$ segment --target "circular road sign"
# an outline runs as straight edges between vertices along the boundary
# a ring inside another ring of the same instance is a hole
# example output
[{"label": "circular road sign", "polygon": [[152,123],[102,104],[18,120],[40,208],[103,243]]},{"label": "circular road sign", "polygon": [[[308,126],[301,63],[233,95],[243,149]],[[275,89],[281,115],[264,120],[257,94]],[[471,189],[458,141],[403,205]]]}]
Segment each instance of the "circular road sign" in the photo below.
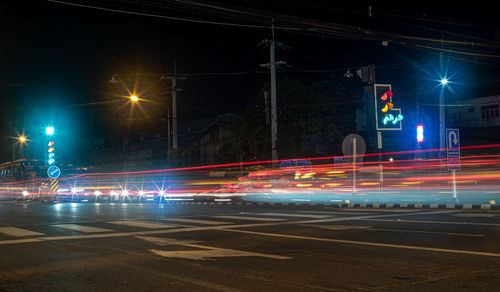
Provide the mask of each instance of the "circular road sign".
[{"label": "circular road sign", "polygon": [[366,153],[366,144],[364,140],[360,135],[356,134],[350,134],[343,139],[342,148],[342,153],[347,156],[355,154],[353,152],[354,148],[353,141],[354,137],[356,140],[356,155],[362,155]]},{"label": "circular road sign", "polygon": [[49,177],[53,179],[57,178],[61,175],[61,171],[59,167],[57,166],[52,166],[48,168],[47,173]]}]

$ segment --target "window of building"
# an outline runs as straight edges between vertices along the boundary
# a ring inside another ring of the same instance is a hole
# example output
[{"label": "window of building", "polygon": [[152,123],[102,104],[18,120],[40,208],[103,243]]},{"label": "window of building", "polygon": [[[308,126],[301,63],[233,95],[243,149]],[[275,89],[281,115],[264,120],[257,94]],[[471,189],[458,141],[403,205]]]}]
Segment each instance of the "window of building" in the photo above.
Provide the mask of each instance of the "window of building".
[{"label": "window of building", "polygon": [[487,105],[481,106],[482,116],[482,120],[490,121],[499,117],[498,113],[499,111],[499,104],[489,104],[491,105]]},{"label": "window of building", "polygon": [[470,108],[468,108],[467,111],[470,112],[474,112],[474,108],[472,107]]}]

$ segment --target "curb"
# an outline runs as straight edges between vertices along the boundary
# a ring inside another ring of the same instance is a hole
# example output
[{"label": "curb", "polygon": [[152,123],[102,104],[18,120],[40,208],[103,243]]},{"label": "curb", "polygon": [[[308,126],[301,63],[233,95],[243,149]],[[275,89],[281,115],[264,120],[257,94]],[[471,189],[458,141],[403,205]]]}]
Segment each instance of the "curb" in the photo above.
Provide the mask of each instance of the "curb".
[{"label": "curb", "polygon": [[[223,206],[269,206],[292,207],[315,207],[340,208],[383,209],[457,209],[470,210],[474,209],[485,210],[500,210],[500,205],[482,204],[410,204],[406,203],[396,204],[389,203],[385,204],[377,203],[370,204],[366,203],[336,203],[326,204],[320,203],[316,204],[306,203],[285,203],[263,202],[228,201],[221,202],[213,201],[194,202],[192,201],[169,201],[160,204],[165,205],[165,204],[176,205],[197,205],[210,206],[214,205]],[[38,205],[55,204],[60,203],[59,201],[39,200],[34,201],[30,200],[26,201],[13,201],[12,204],[23,204]]]}]

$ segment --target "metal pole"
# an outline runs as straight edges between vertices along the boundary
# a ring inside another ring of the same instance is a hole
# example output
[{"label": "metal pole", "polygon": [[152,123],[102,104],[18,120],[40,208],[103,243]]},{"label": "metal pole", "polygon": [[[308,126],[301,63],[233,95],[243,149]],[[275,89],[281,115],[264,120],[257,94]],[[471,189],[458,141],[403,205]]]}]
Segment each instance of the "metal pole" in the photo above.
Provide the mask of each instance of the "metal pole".
[{"label": "metal pole", "polygon": [[353,154],[353,173],[352,192],[355,193],[356,191],[356,156],[357,140],[356,138],[352,138]]},{"label": "metal pole", "polygon": [[383,188],[383,171],[382,156],[381,152],[382,148],[382,133],[383,132],[379,131],[377,133],[377,140],[379,155],[378,154],[379,164],[379,191],[382,192]]},{"label": "metal pole", "polygon": [[452,176],[453,192],[453,198],[456,199],[457,199],[456,182],[456,172],[454,168],[452,171]]},{"label": "metal pole", "polygon": [[440,147],[439,153],[439,157],[441,160],[441,164],[444,157],[444,155],[443,150],[445,146],[444,143],[445,122],[444,99],[444,86],[441,87],[439,101],[439,149]]},{"label": "metal pole", "polygon": [[171,141],[170,124],[170,111],[168,107],[167,108],[167,125],[168,147],[168,168],[170,168],[171,164]]},{"label": "metal pole", "polygon": [[272,146],[272,155],[273,165],[277,165],[278,156],[277,145],[277,110],[276,106],[277,102],[276,85],[276,74],[275,51],[274,26],[274,20],[273,18],[272,29],[272,41],[270,46],[270,50],[271,86],[271,126]]},{"label": "metal pole", "polygon": [[175,150],[178,146],[177,127],[177,112],[176,95],[177,91],[176,82],[176,61],[174,57],[174,75],[172,79],[172,109],[173,137],[173,147]]}]

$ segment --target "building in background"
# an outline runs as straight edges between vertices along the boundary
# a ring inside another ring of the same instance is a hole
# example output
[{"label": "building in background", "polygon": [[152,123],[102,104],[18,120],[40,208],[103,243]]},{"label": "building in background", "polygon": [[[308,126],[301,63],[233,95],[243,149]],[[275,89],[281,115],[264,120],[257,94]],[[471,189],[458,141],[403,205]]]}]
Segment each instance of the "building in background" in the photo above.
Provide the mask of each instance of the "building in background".
[{"label": "building in background", "polygon": [[446,128],[456,128],[460,130],[461,145],[465,146],[470,145],[477,145],[498,143],[500,140],[500,95],[483,97],[449,103],[446,110]]}]

